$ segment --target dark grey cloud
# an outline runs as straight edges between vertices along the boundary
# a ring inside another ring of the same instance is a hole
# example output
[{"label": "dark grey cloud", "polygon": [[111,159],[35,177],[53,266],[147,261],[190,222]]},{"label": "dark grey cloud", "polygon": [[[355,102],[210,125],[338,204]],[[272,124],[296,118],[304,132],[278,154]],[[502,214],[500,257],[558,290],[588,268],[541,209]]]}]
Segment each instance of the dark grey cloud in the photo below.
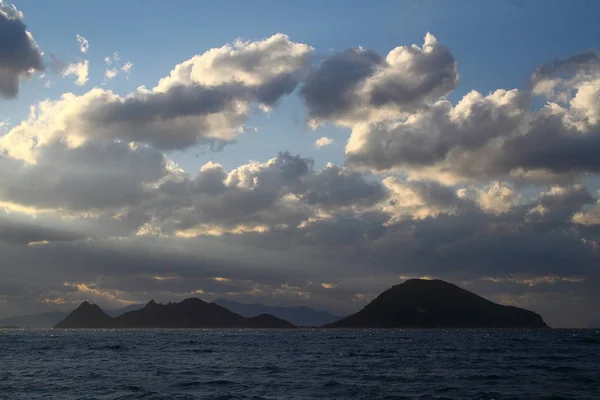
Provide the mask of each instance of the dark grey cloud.
[{"label": "dark grey cloud", "polygon": [[61,229],[60,227],[46,226],[40,224],[33,221],[11,219],[8,215],[0,215],[0,241],[23,245],[36,242],[72,241],[83,238],[84,234]]},{"label": "dark grey cloud", "polygon": [[[183,149],[194,145],[210,134],[211,125],[203,117],[220,113],[227,115],[233,120],[242,121],[243,115],[234,109],[234,100],[249,101],[249,95],[242,85],[234,84],[215,87],[199,85],[187,86],[179,85],[168,88],[165,92],[140,94],[131,97],[109,101],[100,98],[98,106],[87,108],[82,116],[90,125],[89,130],[90,136],[100,139],[123,138],[150,144],[161,149]],[[172,124],[172,131],[168,128]]]},{"label": "dark grey cloud", "polygon": [[[390,177],[380,183],[359,173],[332,165],[316,172],[312,160],[285,152],[266,162],[253,162],[229,171],[214,163],[205,164],[193,179],[170,168],[164,156],[147,147],[89,142],[73,149],[58,141],[38,149],[35,166],[15,164],[7,168],[30,178],[12,181],[11,193],[20,193],[23,197],[10,199],[36,207],[51,206],[72,210],[67,219],[43,214],[36,218],[3,224],[1,246],[11,264],[0,264],[10,279],[33,275],[42,263],[52,279],[30,281],[1,307],[17,309],[17,303],[35,305],[36,298],[73,304],[89,297],[117,307],[120,301],[145,301],[151,297],[167,301],[196,296],[208,299],[225,296],[241,299],[315,305],[349,312],[403,277],[430,275],[459,282],[468,281],[504,301],[533,301],[548,293],[564,297],[567,290],[591,300],[590,288],[600,282],[593,271],[599,259],[588,232],[572,219],[595,200],[584,185],[554,186],[529,203],[517,203],[508,185],[469,189],[464,193],[435,181],[405,181]],[[110,176],[113,182],[106,198],[81,197],[71,188],[89,188],[81,180],[101,181]],[[478,283],[487,279],[506,283],[506,287],[489,290]],[[23,192],[38,175],[42,184],[35,192]],[[127,171],[139,184],[119,178],[119,171]],[[188,232],[192,238],[180,239],[173,236],[178,232]],[[99,215],[86,216],[84,211],[94,207]],[[78,171],[77,180],[62,171]],[[50,243],[27,246],[23,244],[43,241]],[[120,192],[122,201],[113,200]]]},{"label": "dark grey cloud", "polygon": [[119,102],[109,103],[97,110],[88,110],[90,121],[100,125],[130,121],[136,123],[142,123],[158,119],[170,119],[192,115],[217,113],[222,110],[236,97],[242,97],[244,90],[243,86],[234,84],[215,87],[196,85],[191,86],[181,85],[172,86],[164,92],[126,98]]},{"label": "dark grey cloud", "polygon": [[36,42],[28,31],[22,19],[22,13],[16,9],[13,5],[0,1],[0,97],[8,98],[12,98],[16,96],[18,92],[21,79],[28,77],[34,72],[43,70],[44,66],[42,54]]},{"label": "dark grey cloud", "polygon": [[534,116],[530,124],[530,130],[524,135],[519,135],[506,139],[502,147],[502,154],[495,155],[498,171],[506,173],[517,168],[522,168],[528,170],[542,169],[557,174],[573,173],[580,174],[587,172],[600,173],[600,163],[595,155],[600,148],[600,125],[595,125],[587,132],[582,132],[574,127],[569,127],[563,115],[555,115],[542,111]]},{"label": "dark grey cloud", "polygon": [[337,208],[350,205],[367,206],[379,203],[387,197],[387,193],[384,187],[377,181],[369,181],[361,174],[357,172],[344,170],[334,165],[330,165],[305,179],[304,184],[305,190],[303,195],[308,204],[314,204],[328,208]]},{"label": "dark grey cloud", "polygon": [[538,204],[529,211],[528,217],[537,222],[542,223],[552,223],[569,221],[573,217],[575,213],[579,212],[584,206],[595,203],[596,199],[592,196],[587,187],[582,184],[577,184],[568,186],[558,186],[552,187],[549,191],[541,193],[538,199]]},{"label": "dark grey cloud", "polygon": [[455,88],[458,81],[458,74],[453,56],[447,48],[439,44],[434,36],[428,33],[422,48],[415,46],[403,46],[395,48],[385,58],[372,51],[361,49],[351,49],[332,55],[321,62],[307,77],[301,89],[301,95],[308,109],[309,118],[312,123],[319,123],[331,121],[347,125],[358,122],[381,119],[379,114],[387,112],[410,112],[427,107],[428,103],[445,95]]},{"label": "dark grey cloud", "polygon": [[[452,194],[450,190],[435,183],[411,183],[413,190],[422,194],[420,200],[426,202],[424,207],[446,211],[419,219],[405,217],[390,221],[390,215],[386,213],[338,213],[335,218],[319,220],[298,229],[277,229],[270,233],[247,235],[255,246],[272,246],[276,248],[294,248],[307,245],[306,252],[319,251],[319,257],[329,257],[340,263],[368,265],[372,274],[390,273],[430,275],[465,274],[471,278],[521,273],[567,276],[589,276],[599,258],[593,247],[583,241],[582,236],[571,222],[572,216],[591,200],[587,191],[578,187],[556,188],[530,203],[513,206],[509,211],[500,214],[483,212],[475,203]],[[542,220],[530,218],[532,212],[537,212]],[[265,243],[258,241],[262,237]]]},{"label": "dark grey cloud", "polygon": [[224,142],[232,141],[235,136],[234,130],[242,126],[250,103],[272,106],[284,95],[290,93],[297,86],[297,80],[290,80],[287,74],[285,80],[278,77],[257,87],[249,87],[237,82],[223,84],[216,86],[208,86],[194,83],[173,85],[160,92],[139,92],[132,96],[124,98],[107,97],[101,93],[92,100],[94,105],[86,108],[80,118],[84,119],[86,135],[98,139],[123,139],[150,144],[156,148],[168,150],[183,149],[202,143],[219,141]]},{"label": "dark grey cloud", "polygon": [[[412,53],[415,58],[407,70],[397,71],[373,82],[373,86],[370,91],[370,103],[376,107],[388,105],[394,105],[411,108],[411,105],[416,105],[418,109],[422,104],[447,94],[456,87],[458,79],[455,61],[450,51],[435,41],[427,42],[432,39],[426,38],[426,44],[425,57],[418,52]],[[418,80],[411,82],[401,81],[404,74],[418,76]],[[393,63],[393,58],[389,57],[388,64]],[[395,58],[401,55],[394,54]]]},{"label": "dark grey cloud", "polygon": [[530,273],[538,275],[553,274],[568,276],[587,275],[589,271],[598,260],[591,247],[582,242],[579,235],[557,229],[540,231],[534,226],[526,226],[516,221],[504,220],[498,217],[485,220],[481,216],[470,221],[468,215],[461,218],[441,215],[436,221],[427,219],[422,226],[418,226],[414,234],[419,240],[420,248],[427,248],[435,254],[432,273],[441,273],[449,264],[464,272],[469,271],[472,276],[492,276],[513,273]]},{"label": "dark grey cloud", "polygon": [[145,235],[182,233],[186,235],[233,230],[269,229],[278,225],[297,226],[319,213],[321,209],[334,210],[341,207],[370,207],[385,199],[387,192],[380,183],[366,180],[363,176],[332,165],[320,171],[314,171],[313,160],[285,152],[264,163],[252,162],[228,172],[219,164],[207,163],[193,179],[172,165],[160,152],[145,146],[134,146],[120,142],[85,142],[80,146],[71,148],[64,141],[55,141],[35,149],[36,164],[30,164],[4,155],[0,156],[0,203],[17,213],[42,214],[48,223],[65,227],[77,237],[126,236],[137,233]]},{"label": "dark grey cloud", "polygon": [[[238,102],[252,102],[272,106],[284,95],[291,93],[299,82],[290,74],[284,76],[278,76],[258,87],[249,87],[237,82],[215,86],[179,84],[171,86],[162,92],[152,93],[142,93],[115,101],[100,101],[97,106],[88,108],[82,116],[90,125],[90,134],[100,139],[121,138],[152,144],[155,148],[166,149],[183,149],[194,145],[206,137],[210,140],[212,125],[202,117],[220,114],[226,115],[235,125],[245,119],[246,110],[237,110]],[[168,134],[161,128],[166,121],[172,121],[174,129]],[[185,120],[192,117],[190,122]]]},{"label": "dark grey cloud", "polygon": [[266,82],[257,88],[251,93],[257,102],[263,105],[270,106],[274,106],[283,96],[291,94],[295,89],[299,82],[299,75],[295,73],[289,73],[287,74],[282,74]]},{"label": "dark grey cloud", "polygon": [[300,92],[308,108],[309,115],[313,118],[324,119],[335,119],[344,115],[360,101],[355,92],[357,86],[375,73],[376,68],[385,64],[385,59],[373,51],[357,49],[349,49],[344,52],[336,54],[327,58],[314,70],[307,77]]},{"label": "dark grey cloud", "polygon": [[[7,283],[9,277],[16,283],[22,284],[2,293],[7,302],[64,301],[69,302],[67,308],[86,299],[98,299],[101,304],[118,304],[118,300],[145,302],[150,298],[169,300],[195,296],[205,298],[222,296],[226,293],[237,292],[249,294],[255,289],[274,290],[286,285],[296,286],[305,284],[307,275],[302,272],[301,263],[289,259],[283,252],[265,251],[257,253],[252,249],[231,243],[225,246],[222,242],[213,238],[201,238],[190,240],[138,238],[134,239],[102,239],[42,244],[28,247],[18,246],[0,242],[0,249],[5,256],[0,262],[0,282]],[[0,304],[0,315],[4,310],[5,304]],[[205,248],[201,255],[198,248]],[[43,265],[43,274],[39,273]]]},{"label": "dark grey cloud", "polygon": [[[435,211],[441,211],[444,213],[463,213],[476,208],[476,205],[468,199],[461,198],[457,197],[457,193],[454,188],[442,185],[434,181],[409,181],[402,185],[411,192],[415,194],[418,200],[422,205]],[[410,204],[402,204],[402,192],[395,200],[390,201],[391,205],[396,205],[395,202],[399,201],[400,208],[410,208]],[[394,184],[388,184],[389,185],[394,193]],[[388,178],[385,182],[391,182]]]},{"label": "dark grey cloud", "polygon": [[566,76],[572,76],[580,74],[592,74],[598,71],[600,67],[600,58],[596,52],[592,51],[588,51],[576,54],[575,54],[565,59],[556,59],[537,68],[532,78],[532,84],[534,88],[545,81],[552,79],[562,79]]},{"label": "dark grey cloud", "polygon": [[458,175],[485,174],[492,160],[487,157],[480,161],[475,153],[488,145],[493,146],[493,140],[514,133],[526,116],[527,97],[515,90],[511,91],[500,90],[485,96],[473,91],[469,93],[454,107],[447,101],[437,102],[427,110],[417,114],[407,121],[379,123],[355,127],[346,149],[346,162],[351,165],[368,167],[377,171],[396,169],[416,170],[442,164],[441,168]]},{"label": "dark grey cloud", "polygon": [[[585,52],[560,61],[556,60],[537,69],[531,80],[533,91],[498,90],[485,96],[473,91],[455,105],[445,100],[436,102],[427,109],[413,113],[409,119],[393,119],[383,122],[355,125],[346,149],[346,161],[348,165],[379,171],[397,170],[417,176],[423,176],[448,182],[499,179],[506,179],[563,184],[580,180],[586,173],[597,173],[599,169],[596,154],[599,148],[600,120],[600,59],[595,52]],[[550,102],[539,110],[531,110],[532,95],[545,95]]]},{"label": "dark grey cloud", "polygon": [[383,224],[389,220],[389,216],[384,213],[378,212],[369,212],[358,214],[350,212],[340,212],[335,214],[333,218],[318,220],[313,223],[309,224],[307,228],[299,231],[298,244],[304,246],[331,246],[330,250],[335,251],[340,249],[340,247],[349,248],[351,254],[361,253],[365,254],[363,249],[357,248],[352,250],[352,246],[358,245],[367,241],[374,240],[383,237],[388,230]]},{"label": "dark grey cloud", "polygon": [[149,191],[146,185],[163,177],[168,174],[163,155],[155,150],[142,146],[131,148],[128,144],[115,142],[111,143],[87,142],[81,146],[72,148],[62,141],[56,141],[38,149],[36,164],[30,165],[22,161],[0,155],[0,200],[40,209],[55,209],[73,211],[116,210],[122,207],[139,205],[148,195]]},{"label": "dark grey cloud", "polygon": [[280,171],[281,178],[286,181],[295,179],[303,176],[309,173],[314,164],[311,158],[303,158],[299,155],[293,156],[288,152],[281,152],[273,161],[271,164]]}]

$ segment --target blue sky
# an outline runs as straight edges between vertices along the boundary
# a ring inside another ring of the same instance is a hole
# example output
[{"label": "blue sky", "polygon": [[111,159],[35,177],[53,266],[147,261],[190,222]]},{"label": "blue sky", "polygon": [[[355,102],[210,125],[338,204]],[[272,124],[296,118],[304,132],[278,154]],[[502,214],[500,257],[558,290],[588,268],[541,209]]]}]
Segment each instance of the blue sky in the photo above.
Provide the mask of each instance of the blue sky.
[{"label": "blue sky", "polygon": [[[153,298],[169,302],[194,295],[280,305],[306,305],[342,313],[352,312],[393,283],[412,277],[435,277],[450,280],[496,301],[534,309],[556,326],[583,326],[600,315],[599,245],[600,241],[599,163],[600,141],[600,2],[579,0],[407,1],[214,1],[63,1],[51,3],[0,0],[0,42],[0,253],[0,315],[54,309],[68,309],[84,299],[112,308]],[[205,143],[231,141],[216,152]],[[326,137],[333,143],[317,149],[316,139]],[[89,46],[84,52],[77,36]]]}]

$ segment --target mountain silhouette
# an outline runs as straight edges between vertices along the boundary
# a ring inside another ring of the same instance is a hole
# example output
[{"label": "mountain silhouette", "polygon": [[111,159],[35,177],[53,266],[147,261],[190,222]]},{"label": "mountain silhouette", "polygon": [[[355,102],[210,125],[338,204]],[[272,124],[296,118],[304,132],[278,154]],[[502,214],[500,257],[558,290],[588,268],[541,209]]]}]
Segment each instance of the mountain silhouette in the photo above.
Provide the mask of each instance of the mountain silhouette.
[{"label": "mountain silhouette", "polygon": [[146,305],[142,304],[133,304],[117,309],[105,310],[106,313],[110,316],[114,318],[119,316],[127,312],[132,311],[138,310],[144,307]]},{"label": "mountain silhouette", "polygon": [[159,304],[152,300],[144,308],[126,313],[116,318],[114,322],[114,326],[122,328],[220,328],[241,327],[245,321],[244,318],[220,306],[213,303],[208,303],[196,298],[189,298],[179,303]]},{"label": "mountain silhouette", "polygon": [[55,328],[273,328],[282,329],[295,328],[293,324],[270,315],[263,315],[252,318],[246,318],[214,303],[209,303],[196,298],[188,298],[179,303],[158,304],[152,300],[143,308],[127,312],[113,319],[97,306],[84,302],[66,318],[55,326]]},{"label": "mountain silhouette", "polygon": [[63,320],[56,325],[55,328],[69,328],[74,327],[97,328],[103,328],[110,327],[113,320],[113,318],[108,315],[97,305],[84,301],[80,306],[73,311]]},{"label": "mountain silhouette", "polygon": [[268,306],[258,303],[241,303],[221,298],[213,301],[218,304],[232,311],[245,317],[254,317],[263,314],[268,314],[282,319],[288,321],[297,326],[321,326],[339,320],[342,316],[333,315],[325,311],[321,311],[302,306],[298,307],[278,307]]},{"label": "mountain silhouette", "polygon": [[540,316],[533,312],[515,307],[497,304],[453,284],[440,280],[432,280],[410,279],[385,291],[361,310],[355,314],[325,326],[329,328],[485,328],[549,328]]},{"label": "mountain silhouette", "polygon": [[[0,326],[14,326],[22,328],[45,329],[51,328],[64,319],[69,315],[69,312],[55,311],[45,313],[30,315],[19,315],[13,316],[0,320]],[[117,309],[105,310],[106,314],[112,317],[116,317],[126,312],[142,308],[144,304],[135,304]]]},{"label": "mountain silhouette", "polygon": [[246,318],[246,328],[283,328],[288,329],[297,327],[295,325],[285,320],[281,319],[269,314],[262,314],[252,317]]}]

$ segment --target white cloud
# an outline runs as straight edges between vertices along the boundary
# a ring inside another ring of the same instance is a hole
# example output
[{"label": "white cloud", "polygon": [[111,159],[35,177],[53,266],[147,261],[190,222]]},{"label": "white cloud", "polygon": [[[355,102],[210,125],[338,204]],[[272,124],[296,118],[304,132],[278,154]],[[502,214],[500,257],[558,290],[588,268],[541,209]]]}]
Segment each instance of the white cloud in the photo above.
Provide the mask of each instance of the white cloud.
[{"label": "white cloud", "polygon": [[71,75],[77,76],[75,82],[79,87],[85,85],[88,81],[89,68],[89,64],[88,60],[84,60],[79,62],[71,64],[66,65],[64,69],[63,69],[61,73],[64,78]]},{"label": "white cloud", "polygon": [[129,62],[127,62],[121,67],[121,71],[122,71],[127,74],[130,74],[133,67],[133,63]]},{"label": "white cloud", "polygon": [[390,192],[390,199],[387,203],[382,205],[382,210],[390,215],[391,219],[389,223],[395,223],[407,219],[413,219],[420,220],[437,216],[441,214],[456,215],[463,213],[469,209],[469,204],[464,202],[451,188],[443,186],[435,182],[402,181],[394,177],[388,177],[383,180],[383,184]]},{"label": "white cloud", "polygon": [[579,212],[574,215],[572,219],[574,223],[586,226],[600,226],[600,202],[593,207],[589,209],[582,212]]},{"label": "white cloud", "polygon": [[292,42],[285,34],[276,34],[263,40],[251,42],[239,40],[219,48],[212,49],[200,55],[195,56],[175,67],[168,77],[161,79],[154,91],[163,92],[175,86],[184,84],[219,85],[232,84],[238,82],[248,87],[259,87],[285,79],[292,78],[300,71],[305,68],[308,61],[308,57],[313,51],[312,47],[305,44]]},{"label": "white cloud", "polygon": [[115,51],[112,56],[108,56],[104,58],[104,61],[106,66],[105,71],[105,78],[109,80],[115,78],[120,72],[124,73],[129,76],[133,67],[133,63],[129,62],[130,61],[126,62],[122,65],[120,65],[120,57],[119,52]]},{"label": "white cloud", "polygon": [[458,197],[472,200],[476,202],[484,211],[494,213],[504,213],[513,209],[518,203],[520,199],[520,194],[513,189],[512,185],[502,182],[495,181],[483,188],[477,188],[461,189],[457,191]]},{"label": "white cloud", "polygon": [[327,137],[321,137],[315,141],[315,147],[318,149],[320,149],[326,146],[333,144],[333,140],[331,138]]},{"label": "white cloud", "polygon": [[[270,38],[255,42],[237,42],[219,49],[210,50],[201,56],[197,56],[175,67],[169,77],[162,79],[156,87],[150,90],[143,86],[126,96],[120,96],[112,92],[96,88],[80,96],[67,93],[58,100],[41,102],[33,108],[30,117],[4,137],[0,138],[0,145],[13,155],[28,153],[31,157],[31,149],[25,150],[28,145],[45,143],[57,138],[64,138],[72,147],[88,140],[110,140],[121,139],[149,144],[162,149],[182,149],[204,143],[229,143],[243,131],[245,121],[252,105],[263,105],[272,106],[283,96],[292,92],[298,83],[300,70],[306,67],[312,50],[309,46],[292,42],[284,35],[275,35]],[[67,66],[63,74],[77,74],[79,84],[87,80],[87,61],[79,65]],[[231,81],[235,76],[242,81]],[[197,74],[199,68],[203,75]],[[225,74],[229,70],[233,75]]]},{"label": "white cloud", "polygon": [[105,78],[109,79],[113,79],[118,74],[118,70],[116,69],[111,69],[107,68],[105,71]]},{"label": "white cloud", "polygon": [[87,39],[81,35],[77,34],[76,37],[77,40],[79,44],[81,53],[87,53],[89,49],[89,43]]}]

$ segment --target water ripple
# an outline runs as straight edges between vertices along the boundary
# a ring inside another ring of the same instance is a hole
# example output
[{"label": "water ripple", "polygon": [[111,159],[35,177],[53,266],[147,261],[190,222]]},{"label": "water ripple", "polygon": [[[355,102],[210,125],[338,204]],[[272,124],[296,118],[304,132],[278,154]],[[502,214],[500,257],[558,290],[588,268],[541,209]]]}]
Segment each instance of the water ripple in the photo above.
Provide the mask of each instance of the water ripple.
[{"label": "water ripple", "polygon": [[32,330],[0,331],[0,399],[112,399],[349,399],[394,399],[445,400],[468,399],[490,400],[527,399],[600,399],[599,331],[547,330],[542,331],[504,330],[306,330],[284,331],[262,330],[156,330],[38,331]]}]

